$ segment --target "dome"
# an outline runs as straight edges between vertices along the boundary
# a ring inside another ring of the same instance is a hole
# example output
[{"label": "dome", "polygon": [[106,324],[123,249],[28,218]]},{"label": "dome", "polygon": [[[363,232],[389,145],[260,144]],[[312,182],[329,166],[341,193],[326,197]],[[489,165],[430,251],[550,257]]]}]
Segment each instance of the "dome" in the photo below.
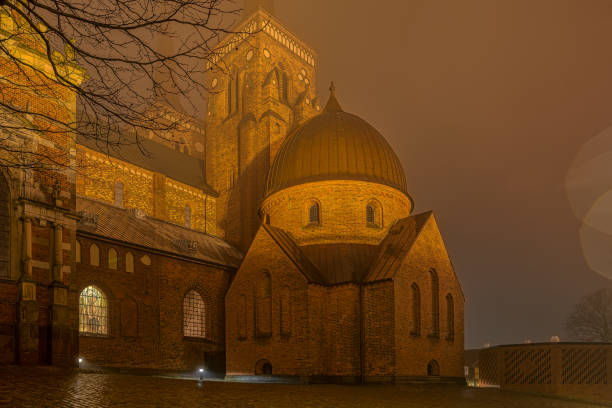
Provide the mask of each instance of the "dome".
[{"label": "dome", "polygon": [[267,196],[289,187],[309,182],[328,180],[362,180],[387,185],[407,194],[406,180],[400,161],[386,140],[377,130],[364,120],[357,116],[343,111],[335,96],[334,88],[332,83],[330,98],[322,113],[314,117],[288,135],[276,155],[268,176],[266,192]]}]

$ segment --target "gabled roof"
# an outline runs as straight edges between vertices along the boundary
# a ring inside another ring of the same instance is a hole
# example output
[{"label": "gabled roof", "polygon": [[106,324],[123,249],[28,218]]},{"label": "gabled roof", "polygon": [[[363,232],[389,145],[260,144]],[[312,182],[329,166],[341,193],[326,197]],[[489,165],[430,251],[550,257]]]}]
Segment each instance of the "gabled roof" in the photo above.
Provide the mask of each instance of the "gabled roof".
[{"label": "gabled roof", "polygon": [[309,282],[323,284],[327,283],[319,271],[304,254],[287,232],[281,229],[265,224],[263,226],[265,230],[270,236],[279,246],[304,275]]},{"label": "gabled roof", "polygon": [[361,282],[367,273],[372,262],[378,252],[379,247],[377,245],[357,244],[348,244],[331,244],[311,245],[299,247],[302,251],[317,268],[329,284],[336,284],[346,282]]},{"label": "gabled roof", "polygon": [[432,212],[430,211],[399,220],[391,227],[388,234],[379,246],[378,254],[371,267],[364,281],[369,282],[387,279],[391,279],[417,238],[426,222],[432,217]]},{"label": "gabled roof", "polygon": [[201,190],[207,194],[214,196],[219,196],[206,182],[205,173],[205,161],[172,149],[160,143],[144,138],[137,140],[133,138],[127,139],[119,145],[112,143],[107,143],[80,136],[76,139],[78,144],[102,154],[112,157],[163,175],[169,178]]},{"label": "gabled roof", "polygon": [[142,247],[149,248],[234,269],[240,265],[243,257],[242,253],[220,238],[186,228],[167,222],[146,216],[136,216],[132,211],[94,200],[77,197],[77,210],[83,217],[77,226],[77,233],[85,233]]}]

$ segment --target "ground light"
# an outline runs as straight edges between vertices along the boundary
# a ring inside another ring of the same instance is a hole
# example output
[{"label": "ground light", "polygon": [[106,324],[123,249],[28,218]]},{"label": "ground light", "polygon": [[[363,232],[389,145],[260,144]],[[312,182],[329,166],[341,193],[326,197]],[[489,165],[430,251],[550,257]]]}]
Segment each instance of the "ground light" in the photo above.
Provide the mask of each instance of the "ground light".
[{"label": "ground light", "polygon": [[198,370],[199,374],[199,379],[202,380],[203,380],[204,373],[204,369],[203,368],[199,368]]}]

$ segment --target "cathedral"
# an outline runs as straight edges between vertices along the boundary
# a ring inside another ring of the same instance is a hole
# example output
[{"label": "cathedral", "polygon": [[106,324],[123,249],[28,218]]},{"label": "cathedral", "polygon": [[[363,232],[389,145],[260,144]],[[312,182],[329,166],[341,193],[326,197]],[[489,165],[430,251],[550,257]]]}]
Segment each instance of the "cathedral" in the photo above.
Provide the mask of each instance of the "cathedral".
[{"label": "cathedral", "polygon": [[[463,382],[464,296],[432,211],[416,215],[400,161],[384,137],[364,119],[343,110],[341,94],[332,84],[324,102],[316,96],[317,53],[277,20],[270,2],[249,4],[245,17],[232,35],[223,40],[208,65],[206,84],[211,89],[204,118],[191,118],[176,110],[160,108],[160,113],[180,120],[184,127],[178,136],[158,140],[153,136],[142,141],[146,156],[136,144],[112,150],[83,138],[58,140],[41,132],[35,139],[49,149],[71,152],[75,166],[60,174],[50,175],[31,170],[6,169],[0,175],[0,362],[7,364],[44,364],[170,372],[198,372],[237,381],[261,378],[282,381],[351,383],[428,381]],[[46,63],[37,56],[37,43],[24,40],[13,45],[41,66]],[[63,94],[62,115],[75,118],[77,110],[75,95]],[[28,106],[46,106],[40,94],[23,93],[17,101],[27,100]],[[0,62],[0,81],[19,79]],[[0,36],[6,37],[14,27],[3,15]],[[29,118],[8,118],[2,113],[2,123]],[[73,62],[76,76],[87,77]]]}]

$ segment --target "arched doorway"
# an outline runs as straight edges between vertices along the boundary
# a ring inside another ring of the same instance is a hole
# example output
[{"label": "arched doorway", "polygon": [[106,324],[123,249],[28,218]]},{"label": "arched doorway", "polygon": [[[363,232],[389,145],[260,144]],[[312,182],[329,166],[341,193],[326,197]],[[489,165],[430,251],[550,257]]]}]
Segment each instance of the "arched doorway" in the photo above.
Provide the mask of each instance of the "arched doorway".
[{"label": "arched doorway", "polygon": [[9,258],[10,250],[10,226],[11,222],[10,217],[10,192],[8,183],[4,175],[0,172],[0,279],[6,279],[10,278],[10,272],[9,274],[10,266]]},{"label": "arched doorway", "polygon": [[261,359],[256,363],[255,372],[256,375],[272,375],[272,367],[271,363],[267,360],[265,359]]},{"label": "arched doorway", "polygon": [[430,376],[440,376],[440,370],[439,365],[436,360],[432,360],[428,363],[427,368],[427,375]]}]

